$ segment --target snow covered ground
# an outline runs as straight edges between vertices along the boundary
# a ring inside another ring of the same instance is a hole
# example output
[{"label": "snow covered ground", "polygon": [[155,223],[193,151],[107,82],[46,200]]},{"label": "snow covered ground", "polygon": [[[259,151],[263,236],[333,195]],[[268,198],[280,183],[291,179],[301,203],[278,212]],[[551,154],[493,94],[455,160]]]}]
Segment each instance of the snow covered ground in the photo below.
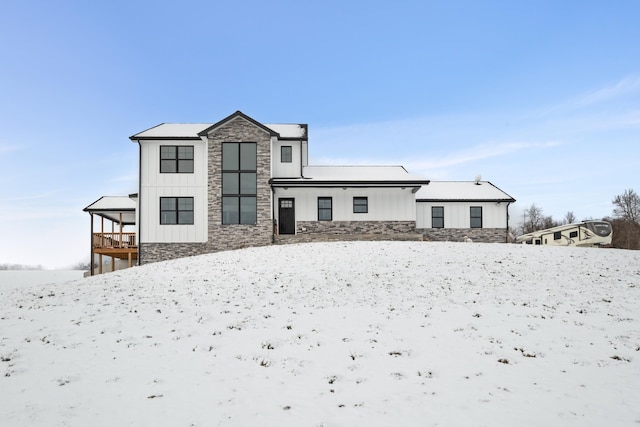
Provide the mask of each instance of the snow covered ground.
[{"label": "snow covered ground", "polygon": [[61,284],[32,287],[0,286],[0,426],[168,425],[173,426],[257,425],[303,426],[640,426],[640,252],[598,249],[537,247],[520,245],[404,242],[336,242],[246,249],[155,264]]},{"label": "snow covered ground", "polygon": [[36,285],[41,285],[58,283],[83,278],[84,271],[77,270],[4,270],[0,272],[0,292],[8,288],[25,287],[30,287]]}]

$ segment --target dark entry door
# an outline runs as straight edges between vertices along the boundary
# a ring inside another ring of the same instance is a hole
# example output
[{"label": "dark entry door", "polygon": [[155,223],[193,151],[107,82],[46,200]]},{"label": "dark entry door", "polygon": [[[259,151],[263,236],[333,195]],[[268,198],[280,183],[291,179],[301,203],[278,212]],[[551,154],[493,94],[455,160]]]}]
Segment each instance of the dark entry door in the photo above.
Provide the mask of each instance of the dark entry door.
[{"label": "dark entry door", "polygon": [[279,219],[278,230],[279,234],[295,234],[295,204],[293,198],[280,198],[279,201]]}]

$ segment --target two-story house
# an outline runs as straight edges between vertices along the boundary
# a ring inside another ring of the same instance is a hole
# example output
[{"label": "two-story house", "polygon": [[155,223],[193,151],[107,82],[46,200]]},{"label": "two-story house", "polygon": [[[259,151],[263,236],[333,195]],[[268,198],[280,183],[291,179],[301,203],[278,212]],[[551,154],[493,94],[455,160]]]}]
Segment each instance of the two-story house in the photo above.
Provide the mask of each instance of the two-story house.
[{"label": "two-story house", "polygon": [[[224,250],[286,242],[339,239],[421,239],[431,234],[431,226],[423,221],[417,226],[416,193],[428,194],[429,180],[410,174],[401,166],[312,166],[308,164],[308,126],[303,124],[263,124],[238,111],[216,123],[184,124],[162,124],[129,137],[138,144],[140,163],[138,193],[130,200],[135,200],[135,258],[144,263]],[[106,218],[99,205],[91,205],[84,209],[92,215],[92,249],[103,233],[93,233],[93,214]],[[117,231],[110,237],[119,250],[122,238]],[[117,223],[116,211],[110,211],[109,219]]]}]

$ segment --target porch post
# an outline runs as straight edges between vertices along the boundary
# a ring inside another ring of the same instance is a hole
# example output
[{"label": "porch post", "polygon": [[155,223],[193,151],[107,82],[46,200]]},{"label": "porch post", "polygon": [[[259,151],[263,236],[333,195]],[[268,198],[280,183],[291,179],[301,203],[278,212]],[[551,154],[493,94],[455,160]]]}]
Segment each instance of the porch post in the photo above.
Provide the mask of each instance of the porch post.
[{"label": "porch post", "polygon": [[90,275],[93,276],[94,274],[94,254],[93,235],[93,230],[94,220],[93,213],[90,213],[90,266]]},{"label": "porch post", "polygon": [[121,248],[124,246],[123,243],[122,235],[123,231],[122,218],[122,212],[120,212],[119,215],[119,247]]}]

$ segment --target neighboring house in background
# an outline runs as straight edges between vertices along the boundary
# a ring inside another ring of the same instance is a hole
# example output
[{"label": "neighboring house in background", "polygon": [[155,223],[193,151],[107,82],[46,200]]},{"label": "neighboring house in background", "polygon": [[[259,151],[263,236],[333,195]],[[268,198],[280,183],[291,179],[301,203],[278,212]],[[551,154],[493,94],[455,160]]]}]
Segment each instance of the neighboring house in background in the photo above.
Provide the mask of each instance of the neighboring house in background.
[{"label": "neighboring house in background", "polygon": [[424,235],[425,240],[442,241],[462,241],[466,236],[475,242],[506,242],[508,238],[509,218],[508,206],[516,200],[491,183],[479,180],[473,181],[454,182],[448,181],[433,181],[427,186],[422,187],[416,194],[416,207],[417,211],[416,224],[417,231]]},{"label": "neighboring house in background", "polygon": [[[422,212],[432,200],[437,201],[428,190],[434,183],[409,173],[401,166],[309,166],[308,161],[308,129],[306,124],[262,124],[238,111],[214,124],[162,124],[129,137],[140,147],[140,172],[135,225],[138,263],[145,263],[224,250],[289,242],[366,239],[418,240],[444,238],[445,234],[433,234],[433,224]],[[475,233],[476,217],[467,219],[466,234],[478,241],[506,241],[507,221],[493,217],[506,215],[508,203],[498,210],[487,208],[485,203],[497,202],[492,196],[474,200],[474,207],[482,205],[480,226],[493,230],[484,234]],[[464,220],[449,223],[445,218],[444,227],[453,229],[448,240],[456,239]],[[468,198],[454,195],[447,202],[443,216],[452,213],[453,206]],[[426,195],[416,203],[416,193]],[[94,232],[93,241],[104,242]],[[482,183],[481,187],[496,188],[489,183]],[[111,215],[111,219],[117,223],[118,215]],[[454,185],[451,191],[463,191]],[[515,201],[508,196],[504,201]],[[471,215],[478,214],[471,208]]]}]

